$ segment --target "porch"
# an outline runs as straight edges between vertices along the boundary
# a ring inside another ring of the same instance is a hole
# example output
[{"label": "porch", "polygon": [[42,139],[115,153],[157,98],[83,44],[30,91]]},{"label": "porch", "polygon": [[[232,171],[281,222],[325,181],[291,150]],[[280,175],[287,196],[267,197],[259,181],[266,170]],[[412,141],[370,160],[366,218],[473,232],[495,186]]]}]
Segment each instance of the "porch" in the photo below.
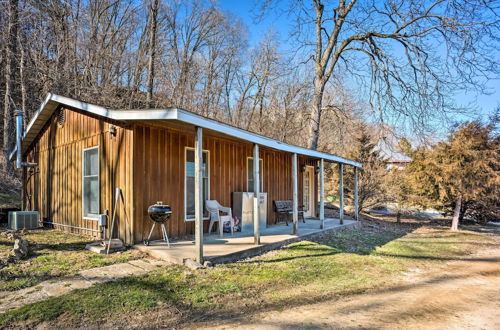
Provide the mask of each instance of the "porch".
[{"label": "porch", "polygon": [[[281,142],[272,140],[258,135],[250,134],[248,141],[253,141],[252,182],[254,195],[252,212],[253,224],[253,236],[243,237],[231,245],[245,246],[249,251],[252,238],[254,247],[262,246],[262,237],[269,236],[277,236],[272,244],[280,242],[287,244],[288,240],[310,234],[307,230],[299,230],[299,217],[298,154],[305,154],[317,160],[317,166],[313,166],[309,181],[309,189],[303,188],[303,192],[309,192],[305,195],[313,197],[319,192],[319,209],[317,213],[319,220],[313,230],[319,232],[327,229],[325,214],[325,161],[338,163],[339,185],[339,216],[338,225],[344,225],[344,165],[353,166],[353,207],[354,219],[358,221],[358,172],[363,164],[333,155],[326,154],[313,150],[305,150],[299,147],[289,145],[285,147]],[[291,229],[286,229],[281,233],[267,234],[267,228],[260,228],[261,213],[259,207],[261,200],[260,195],[263,191],[261,184],[260,145],[283,150],[291,155],[291,180],[292,192],[291,196],[292,206],[291,210],[287,210],[292,216],[292,224]],[[210,245],[210,237],[207,244],[204,238],[203,206],[204,202],[204,189],[208,185],[204,184],[205,167],[203,149],[203,134],[204,128],[200,126],[195,126],[193,172],[194,182],[194,233],[194,255],[197,262],[201,265],[205,261],[213,261],[222,252],[215,247],[215,251],[205,251],[205,244]],[[316,171],[319,175],[319,191],[314,192],[312,182]],[[226,254],[240,253],[238,249]],[[307,205],[311,205],[312,198],[308,198]],[[330,226],[334,225],[334,219],[330,219]],[[193,241],[184,242],[191,247]],[[216,126],[208,125],[211,130]],[[184,260],[182,256],[176,259]],[[310,216],[316,215],[311,211]],[[229,135],[228,130],[223,131]]]},{"label": "porch", "polygon": [[[315,219],[306,219],[306,223],[300,222],[298,234],[292,235],[293,225],[287,226],[283,223],[269,226],[260,230],[260,244],[255,244],[253,232],[237,232],[232,235],[227,233],[221,238],[218,233],[206,234],[203,237],[204,260],[209,261],[215,264],[232,262],[261,254],[265,252],[280,248],[280,247],[318,234],[332,232],[348,228],[356,227],[359,223],[358,221],[344,219],[341,225],[339,219],[325,218],[323,229],[320,229],[321,220]],[[159,241],[153,242],[148,246],[141,244],[137,244],[133,247],[154,257],[166,261],[179,264],[184,264],[186,260],[193,259],[196,255],[196,248],[193,236],[193,240],[173,240],[169,249],[165,242]]]}]

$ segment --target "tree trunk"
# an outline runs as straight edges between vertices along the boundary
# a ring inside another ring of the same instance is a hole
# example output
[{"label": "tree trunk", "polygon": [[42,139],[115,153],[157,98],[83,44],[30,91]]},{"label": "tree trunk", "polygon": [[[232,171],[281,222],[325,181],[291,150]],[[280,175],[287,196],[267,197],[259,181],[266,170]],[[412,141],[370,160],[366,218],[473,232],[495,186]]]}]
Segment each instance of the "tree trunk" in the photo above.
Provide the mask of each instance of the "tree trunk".
[{"label": "tree trunk", "polygon": [[397,213],[396,218],[397,216],[397,223],[401,223],[401,211],[398,210]]},{"label": "tree trunk", "polygon": [[207,74],[207,79],[206,83],[204,87],[203,100],[202,110],[202,114],[207,117],[209,116],[210,103],[210,96],[212,92],[212,86],[215,73],[214,64],[215,59],[216,61],[215,51],[213,51],[210,57],[209,64],[208,62],[207,69],[208,67]]},{"label": "tree trunk", "polygon": [[457,198],[452,221],[451,229],[452,231],[456,231],[458,230],[458,226],[461,213],[462,199],[463,198],[459,195]]},{"label": "tree trunk", "polygon": [[320,127],[322,111],[322,102],[324,89],[324,85],[320,78],[316,77],[315,80],[314,93],[313,98],[311,104],[311,111],[309,121],[309,148],[313,150],[317,150],[319,140],[320,132]]},{"label": "tree trunk", "polygon": [[8,6],[8,20],[7,35],[6,56],[5,79],[4,114],[3,112],[3,148],[5,160],[6,171],[11,175],[15,172],[12,163],[8,161],[8,155],[14,146],[15,136],[13,117],[13,106],[12,101],[14,93],[13,94],[16,78],[16,71],[17,67],[16,63],[17,49],[18,8],[18,0],[10,0]]},{"label": "tree trunk", "polygon": [[156,46],[157,24],[158,0],[153,0],[151,5],[150,14],[150,31],[149,52],[148,75],[147,98],[147,103],[148,107],[152,107],[152,100],[154,77],[154,65],[156,54]]},{"label": "tree trunk", "polygon": [[137,95],[139,90],[139,86],[141,82],[141,76],[143,68],[143,58],[145,54],[145,49],[147,45],[145,46],[146,41],[145,40],[147,36],[147,26],[145,26],[140,36],[138,50],[136,54],[133,77],[132,76],[133,81],[132,83],[133,87],[130,92],[128,107],[132,108],[137,106],[137,100],[138,96]]},{"label": "tree trunk", "polygon": [[466,201],[462,201],[461,210],[459,218],[459,223],[463,221],[465,215],[468,208],[468,203]]},{"label": "tree trunk", "polygon": [[75,22],[79,22],[80,16],[80,0],[77,0],[75,6],[76,8],[74,16],[73,25],[73,45],[72,43],[73,51],[73,73],[72,71],[73,77],[73,95],[78,98],[80,98],[81,84],[79,80],[78,67],[79,63],[77,54],[78,52],[78,26]]},{"label": "tree trunk", "polygon": [[20,38],[19,37],[20,54],[21,52],[19,71],[20,82],[21,96],[21,109],[23,110],[25,123],[24,121],[24,128],[25,126],[26,128],[27,124],[28,115],[26,107],[27,101],[27,92],[25,74],[26,56],[26,52],[24,48]]}]

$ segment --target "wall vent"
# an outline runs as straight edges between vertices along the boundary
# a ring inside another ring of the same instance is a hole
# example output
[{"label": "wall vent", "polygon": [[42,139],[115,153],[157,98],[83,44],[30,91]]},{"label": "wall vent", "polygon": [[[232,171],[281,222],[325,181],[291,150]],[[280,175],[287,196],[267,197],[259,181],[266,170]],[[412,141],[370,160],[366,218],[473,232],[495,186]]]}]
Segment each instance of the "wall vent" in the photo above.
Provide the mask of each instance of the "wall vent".
[{"label": "wall vent", "polygon": [[65,113],[64,109],[61,108],[58,112],[57,115],[57,122],[60,127],[64,126],[65,120]]}]

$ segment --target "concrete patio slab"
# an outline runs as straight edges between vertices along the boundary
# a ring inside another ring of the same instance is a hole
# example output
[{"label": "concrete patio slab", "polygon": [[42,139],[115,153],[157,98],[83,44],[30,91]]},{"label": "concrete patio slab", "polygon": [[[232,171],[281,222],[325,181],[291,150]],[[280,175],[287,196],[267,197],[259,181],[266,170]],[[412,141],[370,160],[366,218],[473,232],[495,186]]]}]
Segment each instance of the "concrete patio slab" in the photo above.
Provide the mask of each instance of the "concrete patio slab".
[{"label": "concrete patio slab", "polygon": [[[359,222],[351,220],[344,220],[344,224],[341,226],[339,219],[325,219],[325,229],[319,229],[320,221],[315,219],[306,219],[306,223],[299,223],[299,235],[291,235],[292,225],[287,226],[284,224],[273,225],[261,230],[261,245],[255,245],[254,240],[253,233],[249,232],[238,232],[233,235],[229,234],[225,234],[222,238],[217,234],[204,234],[204,251],[205,261],[210,261],[213,263],[228,263],[258,255],[268,251],[280,248],[282,246],[306,239],[309,237],[326,233],[355,227],[359,225]],[[133,247],[148,254],[152,257],[172,263],[183,264],[189,259],[194,259],[195,255],[195,249],[194,240],[172,240],[170,249],[165,242],[157,241],[151,242],[149,246],[138,244]]]}]

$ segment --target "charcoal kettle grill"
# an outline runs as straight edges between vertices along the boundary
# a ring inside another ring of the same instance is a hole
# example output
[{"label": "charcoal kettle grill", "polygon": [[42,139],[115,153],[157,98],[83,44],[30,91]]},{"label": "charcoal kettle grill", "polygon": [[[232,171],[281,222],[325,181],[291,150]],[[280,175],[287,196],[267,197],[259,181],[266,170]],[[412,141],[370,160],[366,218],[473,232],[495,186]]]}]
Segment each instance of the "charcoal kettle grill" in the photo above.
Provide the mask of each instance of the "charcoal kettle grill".
[{"label": "charcoal kettle grill", "polygon": [[167,242],[168,247],[170,248],[170,245],[165,224],[170,219],[172,211],[169,205],[165,205],[159,200],[156,204],[149,206],[148,210],[148,214],[152,221],[153,221],[153,225],[149,234],[148,238],[144,240],[143,244],[147,246],[151,243],[150,239],[156,225],[156,224],[160,224],[162,232],[163,237],[163,241]]}]

